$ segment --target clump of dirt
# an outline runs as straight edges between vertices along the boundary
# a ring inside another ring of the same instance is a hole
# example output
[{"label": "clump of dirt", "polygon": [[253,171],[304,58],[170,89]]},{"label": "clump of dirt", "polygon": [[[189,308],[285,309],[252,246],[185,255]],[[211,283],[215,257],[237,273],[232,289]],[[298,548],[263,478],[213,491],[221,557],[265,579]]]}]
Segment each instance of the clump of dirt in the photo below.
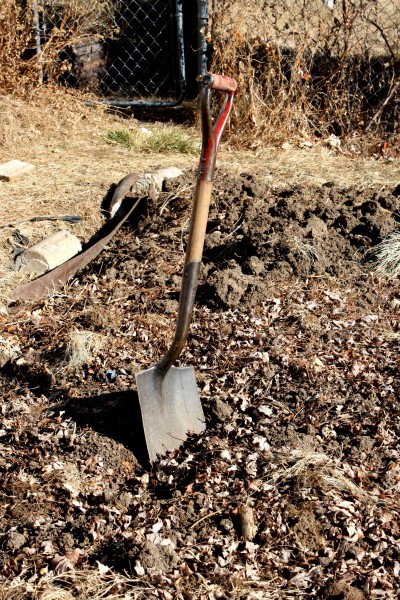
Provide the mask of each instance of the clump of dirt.
[{"label": "clump of dirt", "polygon": [[299,547],[316,553],[324,548],[324,539],[321,534],[321,525],[310,507],[305,506],[297,508],[292,505],[287,505],[287,514],[292,523],[291,532],[294,536]]},{"label": "clump of dirt", "polygon": [[[156,363],[167,349],[173,335],[195,175],[168,182],[160,200],[142,200],[135,215],[98,258],[76,277],[71,288],[41,300],[12,306],[2,335],[0,382],[2,386],[0,468],[2,483],[0,556],[2,581],[24,582],[28,599],[32,585],[56,574],[60,564],[97,571],[101,579],[108,569],[134,577],[138,597],[171,598],[218,598],[309,597],[356,599],[394,596],[398,587],[400,544],[400,506],[394,491],[399,487],[399,434],[398,327],[400,288],[398,280],[385,281],[370,274],[366,255],[379,239],[398,226],[399,193],[390,189],[351,189],[333,185],[274,188],[258,184],[256,175],[244,174],[236,179],[219,172],[216,178],[197,300],[188,342],[179,364],[194,365],[207,427],[201,436],[191,437],[176,451],[148,468],[134,374]],[[72,332],[85,330],[101,335],[104,343],[91,347],[82,364],[66,364],[65,351]],[[240,507],[246,505],[255,529],[244,539],[240,524]],[[129,593],[121,583],[118,593]]]},{"label": "clump of dirt", "polygon": [[329,600],[365,600],[365,594],[361,590],[354,587],[349,584],[345,581],[340,581],[332,584],[328,589],[325,597]]}]

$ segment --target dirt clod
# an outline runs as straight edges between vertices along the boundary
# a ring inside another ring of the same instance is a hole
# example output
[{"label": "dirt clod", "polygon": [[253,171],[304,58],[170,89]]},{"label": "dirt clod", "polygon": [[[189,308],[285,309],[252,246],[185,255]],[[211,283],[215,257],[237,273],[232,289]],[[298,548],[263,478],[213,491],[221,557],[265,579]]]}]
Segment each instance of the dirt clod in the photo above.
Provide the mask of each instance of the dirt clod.
[{"label": "dirt clod", "polygon": [[344,581],[340,581],[332,584],[328,589],[326,597],[327,600],[365,600],[365,594],[361,590],[354,587]]},{"label": "dirt clod", "polygon": [[150,573],[169,573],[178,566],[179,560],[177,554],[171,546],[167,546],[157,545],[151,542],[145,542],[138,555],[138,559],[145,570]]},{"label": "dirt clod", "polygon": [[215,398],[210,407],[211,412],[216,421],[221,422],[225,422],[231,418],[233,411],[231,407],[226,403],[219,398]]}]

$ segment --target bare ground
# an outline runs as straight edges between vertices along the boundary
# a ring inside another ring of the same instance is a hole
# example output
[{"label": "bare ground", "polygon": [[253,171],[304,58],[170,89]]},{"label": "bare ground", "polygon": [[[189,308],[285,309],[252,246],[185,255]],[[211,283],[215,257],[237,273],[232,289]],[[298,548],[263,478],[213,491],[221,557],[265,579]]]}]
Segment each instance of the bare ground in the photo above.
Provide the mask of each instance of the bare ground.
[{"label": "bare ground", "polygon": [[[46,104],[46,115],[38,112],[39,100],[28,105],[0,98],[5,113],[0,160],[18,158],[35,163],[35,172],[13,183],[1,183],[3,224],[42,214],[80,214],[84,224],[70,228],[86,240],[102,222],[100,205],[110,186],[130,171],[141,172],[165,165],[184,167],[184,176],[168,184],[157,201],[142,201],[132,219],[97,259],[60,294],[3,309],[1,379],[2,385],[0,467],[2,473],[0,551],[2,582],[0,598],[313,598],[396,598],[400,586],[398,342],[399,282],[376,277],[368,253],[380,239],[398,227],[399,165],[396,157],[346,155],[324,146],[238,153],[225,145],[219,159],[197,304],[189,342],[180,362],[194,365],[207,422],[207,431],[149,469],[144,466],[134,373],[153,364],[166,349],[173,333],[191,198],[195,180],[195,157],[142,155],[106,143],[105,132],[122,127],[120,117],[83,107],[60,96]],[[3,292],[16,284],[9,244],[13,229],[2,230]],[[35,223],[20,230],[30,238],[47,235],[52,226]],[[140,127],[133,119],[123,127]]]}]

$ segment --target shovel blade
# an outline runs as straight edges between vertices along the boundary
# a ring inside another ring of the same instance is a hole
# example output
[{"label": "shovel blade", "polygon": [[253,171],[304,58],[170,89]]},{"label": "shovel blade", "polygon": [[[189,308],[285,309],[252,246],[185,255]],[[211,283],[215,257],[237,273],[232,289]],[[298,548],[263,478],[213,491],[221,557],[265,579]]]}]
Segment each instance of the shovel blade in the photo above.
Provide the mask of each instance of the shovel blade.
[{"label": "shovel blade", "polygon": [[136,374],[136,381],[145,438],[150,462],[156,461],[158,457],[178,448],[186,440],[189,433],[199,434],[205,430],[205,420],[196,383],[194,368],[190,367],[170,367],[163,377],[155,366]]}]

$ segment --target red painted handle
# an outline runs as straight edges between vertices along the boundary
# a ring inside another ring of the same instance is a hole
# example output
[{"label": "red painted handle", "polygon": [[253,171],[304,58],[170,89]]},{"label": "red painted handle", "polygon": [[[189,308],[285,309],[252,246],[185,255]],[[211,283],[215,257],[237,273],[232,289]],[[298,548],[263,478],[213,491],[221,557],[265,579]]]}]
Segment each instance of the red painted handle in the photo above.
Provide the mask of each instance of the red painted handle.
[{"label": "red painted handle", "polygon": [[208,73],[211,78],[212,82],[210,87],[213,89],[222,91],[231,92],[231,93],[235,92],[237,88],[237,84],[236,80],[230,77],[224,76],[223,75]]}]

